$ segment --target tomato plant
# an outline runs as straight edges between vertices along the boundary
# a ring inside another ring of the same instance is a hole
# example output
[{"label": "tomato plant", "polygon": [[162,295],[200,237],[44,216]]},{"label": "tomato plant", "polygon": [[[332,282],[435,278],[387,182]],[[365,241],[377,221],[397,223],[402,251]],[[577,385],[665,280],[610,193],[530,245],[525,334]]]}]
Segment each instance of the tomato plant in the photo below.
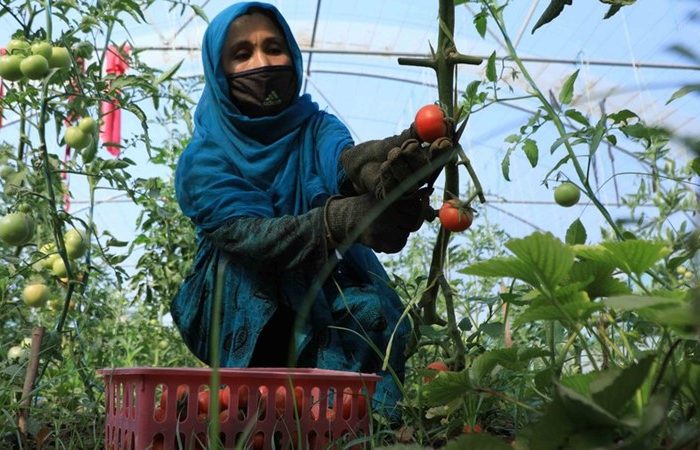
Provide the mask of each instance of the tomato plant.
[{"label": "tomato plant", "polygon": [[472,225],[473,219],[473,210],[469,206],[464,204],[458,200],[454,199],[445,202],[441,207],[438,214],[441,223],[444,228],[450,231],[457,232],[466,230]]},{"label": "tomato plant", "polygon": [[433,104],[425,105],[417,111],[414,121],[415,129],[418,136],[423,142],[432,142],[441,137],[447,136],[448,130],[447,124],[445,120],[445,116],[441,108],[437,105]]}]

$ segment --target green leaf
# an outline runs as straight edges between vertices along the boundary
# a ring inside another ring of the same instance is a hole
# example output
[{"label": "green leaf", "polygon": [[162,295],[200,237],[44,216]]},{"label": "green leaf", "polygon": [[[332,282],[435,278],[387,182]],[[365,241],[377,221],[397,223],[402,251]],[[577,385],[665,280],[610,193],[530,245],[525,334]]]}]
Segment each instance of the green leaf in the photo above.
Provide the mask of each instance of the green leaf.
[{"label": "green leaf", "polygon": [[700,175],[700,157],[693,159],[690,165],[691,169],[695,172],[696,175]]},{"label": "green leaf", "polygon": [[577,110],[573,109],[570,109],[565,112],[566,116],[579,123],[587,127],[590,126],[590,122],[588,120],[582,113]]},{"label": "green leaf", "polygon": [[477,262],[459,270],[460,273],[485,277],[500,277],[515,278],[526,282],[534,286],[538,286],[539,282],[532,268],[518,258],[508,257],[497,257],[489,260]]},{"label": "green leaf", "polygon": [[496,55],[495,51],[489,56],[487,64],[486,73],[487,80],[491,82],[496,82],[497,78],[496,63],[495,64]]},{"label": "green leaf", "polygon": [[589,155],[593,156],[597,150],[607,130],[606,127],[606,120],[604,116],[600,118],[595,127],[592,134],[589,147]]},{"label": "green leaf", "polygon": [[468,371],[466,370],[459,372],[439,372],[434,379],[425,385],[422,392],[425,405],[430,406],[446,405],[470,391],[472,388],[469,378]]},{"label": "green leaf", "polygon": [[528,267],[530,272],[534,272],[539,280],[545,285],[553,289],[569,272],[574,262],[574,254],[571,249],[550,233],[536,232],[522,239],[513,239],[505,243],[505,246],[513,252]]},{"label": "green leaf", "polygon": [[627,295],[617,296],[603,300],[603,303],[608,307],[620,311],[635,311],[646,308],[651,308],[661,306],[677,305],[682,303],[682,300],[677,298],[653,296]]},{"label": "green leaf", "polygon": [[571,434],[574,429],[574,425],[567,415],[562,402],[557,396],[554,401],[544,406],[544,414],[535,422],[529,425],[523,430],[522,435],[528,442],[528,448],[531,450],[561,450],[567,442]]},{"label": "green leaf", "polygon": [[556,18],[563,10],[566,5],[571,5],[573,0],[550,0],[550,3],[531,31],[532,34],[540,27]]},{"label": "green leaf", "polygon": [[538,155],[539,153],[537,145],[535,141],[531,139],[525,139],[523,146],[523,150],[528,159],[528,160],[533,168],[536,167],[538,160]]},{"label": "green leaf", "polygon": [[511,181],[510,176],[509,178],[510,160],[510,155],[512,151],[512,148],[509,148],[506,153],[501,163],[501,168],[503,176],[506,181]]},{"label": "green leaf", "polygon": [[610,18],[616,14],[621,8],[621,6],[619,5],[612,5],[608,10],[604,16],[603,19],[605,20]]},{"label": "green leaf", "polygon": [[693,84],[684,86],[676,91],[669,99],[666,103],[667,104],[692,92],[700,92],[700,84]]},{"label": "green leaf", "polygon": [[591,302],[586,292],[581,290],[576,298],[560,305],[548,304],[543,305],[541,304],[530,306],[515,319],[513,325],[517,327],[523,324],[532,322],[556,320],[568,325],[584,319],[594,311],[600,308],[597,304]]},{"label": "green leaf", "polygon": [[174,75],[184,62],[185,59],[181,60],[166,71],[161,74],[153,83],[154,86],[157,86],[173,77]]},{"label": "green leaf", "polygon": [[633,398],[638,389],[643,385],[651,370],[654,359],[654,354],[649,354],[640,359],[637,363],[634,363],[623,369],[614,368],[601,373],[596,379],[592,381],[590,386],[592,398],[596,403],[609,412],[615,415],[620,414],[629,401]]},{"label": "green leaf", "polygon": [[564,83],[562,89],[559,94],[559,101],[562,105],[567,104],[571,102],[573,98],[574,88],[574,84],[578,76],[580,69],[577,69]]},{"label": "green leaf", "polygon": [[575,424],[577,428],[600,427],[617,427],[623,425],[618,419],[599,405],[593,400],[582,395],[575,391],[560,384],[557,387],[557,394],[561,401],[565,411],[570,420]]},{"label": "green leaf", "polygon": [[615,124],[624,123],[626,124],[630,119],[639,119],[637,114],[627,109],[622,110],[608,115],[608,116]]},{"label": "green leaf", "polygon": [[580,220],[581,219],[576,219],[569,227],[567,230],[565,239],[567,244],[571,245],[580,244],[584,244],[587,238],[587,234],[585,228]]},{"label": "green leaf", "polygon": [[453,441],[448,442],[447,445],[442,449],[447,450],[462,450],[466,449],[479,450],[512,450],[510,446],[501,439],[495,436],[485,433],[473,433],[471,434],[464,435]]},{"label": "green leaf", "polygon": [[482,39],[485,38],[485,34],[487,30],[487,21],[488,15],[486,11],[481,11],[474,16],[473,22],[478,33]]},{"label": "green leaf", "polygon": [[613,256],[618,268],[628,273],[633,273],[640,274],[653,266],[658,261],[670,253],[671,249],[667,247],[665,243],[642,240],[629,240],[618,242],[605,242],[600,245],[609,250]]},{"label": "green leaf", "polygon": [[208,24],[209,20],[206,14],[202,8],[198,5],[191,4],[190,6],[194,12],[196,14],[200,17],[206,22],[207,22]]}]

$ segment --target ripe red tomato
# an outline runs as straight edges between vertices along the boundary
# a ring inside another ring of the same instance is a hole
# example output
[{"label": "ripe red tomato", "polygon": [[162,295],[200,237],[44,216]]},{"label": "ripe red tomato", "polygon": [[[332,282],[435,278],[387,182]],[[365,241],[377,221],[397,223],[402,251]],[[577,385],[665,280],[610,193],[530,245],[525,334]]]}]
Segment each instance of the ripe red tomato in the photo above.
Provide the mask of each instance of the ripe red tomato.
[{"label": "ripe red tomato", "polygon": [[417,135],[423,142],[432,142],[438,138],[446,136],[448,130],[444,114],[441,108],[434,104],[429,104],[419,109],[415,116],[414,123]]},{"label": "ripe red tomato", "polygon": [[480,433],[483,431],[482,427],[478,424],[476,424],[472,427],[471,425],[467,424],[463,428],[464,434],[476,433]]},{"label": "ripe red tomato", "polygon": [[463,231],[469,228],[473,221],[473,214],[472,210],[469,206],[463,205],[460,201],[453,199],[445,202],[439,210],[439,218],[441,223],[444,228],[450,231]]},{"label": "ripe red tomato", "polygon": [[[438,360],[427,365],[426,369],[430,369],[435,371],[440,372],[448,371],[449,369],[446,364],[442,361]],[[433,377],[429,376],[425,376],[423,379],[424,383],[428,383],[428,382],[432,381]]]}]

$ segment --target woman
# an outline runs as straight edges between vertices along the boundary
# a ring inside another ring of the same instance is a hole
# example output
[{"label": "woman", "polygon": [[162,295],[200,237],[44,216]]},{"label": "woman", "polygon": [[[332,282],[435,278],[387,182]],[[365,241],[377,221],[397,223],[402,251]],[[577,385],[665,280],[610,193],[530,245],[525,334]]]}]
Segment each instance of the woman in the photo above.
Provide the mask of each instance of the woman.
[{"label": "woman", "polygon": [[[192,270],[171,304],[171,313],[189,348],[205,363],[211,363],[209,341],[217,278],[221,279],[221,332],[217,347],[222,367],[252,367],[295,366],[380,373],[383,377],[374,395],[374,407],[392,417],[400,392],[397,382],[403,380],[405,357],[403,352],[411,324],[400,320],[402,305],[373,251],[398,252],[405,244],[409,233],[419,228],[427,205],[428,190],[418,188],[425,180],[410,179],[410,191],[384,209],[369,225],[361,227],[363,218],[406,179],[452,146],[446,138],[427,148],[415,141],[412,127],[397,136],[354,146],[346,127],[332,115],[320,110],[307,94],[300,96],[302,61],[300,50],[284,18],[273,6],[256,2],[236,3],[220,13],[206,29],[202,47],[205,87],[195,113],[195,131],[176,168],[176,194],[182,210],[196,225],[199,247]],[[382,358],[364,339],[368,339],[382,353],[394,333],[389,362],[397,378],[381,370]],[[332,275],[324,280],[315,277],[330,265]],[[355,239],[347,249],[342,255],[337,251],[342,243]]]}]

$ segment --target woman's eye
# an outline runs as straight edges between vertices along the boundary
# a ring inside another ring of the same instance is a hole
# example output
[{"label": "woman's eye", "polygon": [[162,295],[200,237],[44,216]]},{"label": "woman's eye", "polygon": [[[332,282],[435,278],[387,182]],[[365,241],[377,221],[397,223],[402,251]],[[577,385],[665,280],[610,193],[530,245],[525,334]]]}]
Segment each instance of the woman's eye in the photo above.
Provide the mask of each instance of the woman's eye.
[{"label": "woman's eye", "polygon": [[250,53],[246,51],[241,51],[234,53],[233,58],[233,59],[239,61],[248,59],[250,57]]}]

